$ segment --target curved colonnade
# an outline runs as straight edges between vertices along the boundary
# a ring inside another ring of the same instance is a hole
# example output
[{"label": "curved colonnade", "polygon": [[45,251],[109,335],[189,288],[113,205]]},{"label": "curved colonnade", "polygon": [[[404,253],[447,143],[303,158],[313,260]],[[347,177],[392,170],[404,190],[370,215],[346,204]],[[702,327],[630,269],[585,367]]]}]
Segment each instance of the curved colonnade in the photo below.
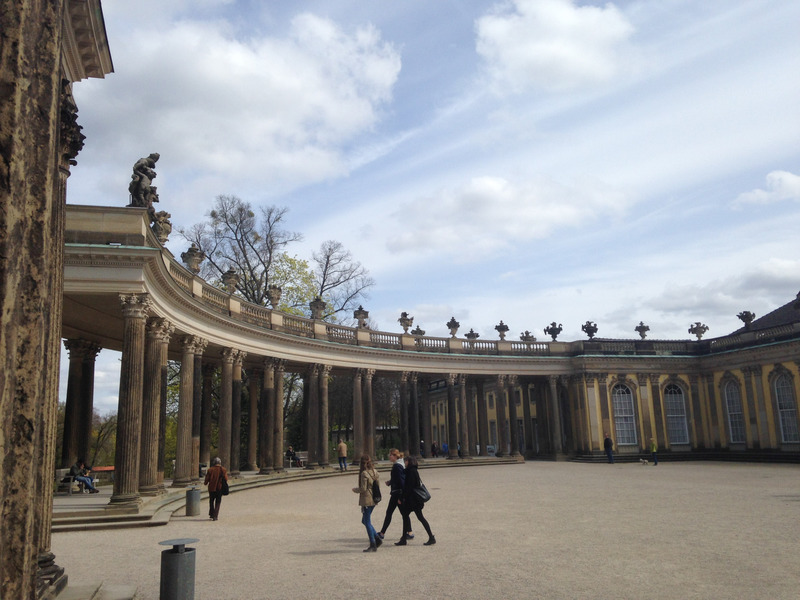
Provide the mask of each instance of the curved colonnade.
[{"label": "curved colonnade", "polygon": [[[751,386],[744,403],[746,440],[735,440],[726,428],[727,408],[718,404],[720,377],[734,368],[798,356],[798,322],[776,332],[791,340],[776,347],[768,336],[733,335],[706,341],[593,340],[573,342],[481,341],[380,332],[297,317],[248,303],[205,282],[177,262],[151,232],[145,209],[68,206],[66,218],[63,331],[71,358],[62,464],[67,464],[86,447],[89,433],[76,415],[91,414],[92,364],[100,347],[122,351],[115,484],[112,504],[138,503],[140,495],[155,494],[163,487],[163,436],[167,358],[182,362],[174,486],[188,486],[209,458],[211,381],[214,370],[220,367],[219,455],[236,476],[241,413],[242,369],[247,373],[251,415],[247,466],[268,473],[283,469],[283,372],[298,372],[305,377],[309,467],[328,466],[328,377],[353,377],[354,451],[374,454],[376,444],[371,381],[376,376],[396,377],[400,382],[400,434],[403,450],[417,452],[422,440],[448,442],[450,457],[485,451],[494,444],[498,454],[558,456],[601,453],[604,434],[611,432],[619,452],[639,453],[654,439],[659,447],[680,452],[723,447],[749,449],[782,448],[776,432],[777,416],[761,393]],[[678,416],[684,423],[675,428],[674,393],[680,393]],[[741,370],[751,380],[751,368]]]}]

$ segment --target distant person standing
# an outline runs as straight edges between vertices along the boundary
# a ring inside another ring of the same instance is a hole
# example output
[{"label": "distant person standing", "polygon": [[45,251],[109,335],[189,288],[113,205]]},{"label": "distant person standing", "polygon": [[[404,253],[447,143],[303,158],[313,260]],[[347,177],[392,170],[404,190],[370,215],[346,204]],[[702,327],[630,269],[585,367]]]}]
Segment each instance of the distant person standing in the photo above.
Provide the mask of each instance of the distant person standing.
[{"label": "distant person standing", "polygon": [[371,458],[367,454],[363,454],[360,459],[358,479],[359,483],[358,487],[352,488],[352,491],[359,494],[359,504],[362,514],[362,523],[366,528],[369,540],[369,547],[363,550],[363,552],[375,552],[382,543],[371,523],[371,516],[375,506],[375,502],[372,494],[373,482],[379,481],[379,476],[373,465]]},{"label": "distant person standing", "polygon": [[206,472],[204,484],[208,486],[209,494],[209,516],[214,522],[218,519],[222,496],[222,491],[223,481],[227,481],[228,478],[226,469],[221,466],[221,460],[218,456],[211,460],[211,465]]},{"label": "distant person standing", "polygon": [[654,438],[650,438],[650,446],[651,456],[655,467],[658,465],[658,457],[657,453],[658,447],[656,442]]},{"label": "distant person standing", "polygon": [[347,458],[348,448],[346,443],[339,437],[337,446],[338,454],[339,467],[340,471],[347,471]]},{"label": "distant person standing", "polygon": [[614,464],[613,451],[613,442],[610,437],[606,432],[604,442],[604,447],[607,457],[609,464]]}]

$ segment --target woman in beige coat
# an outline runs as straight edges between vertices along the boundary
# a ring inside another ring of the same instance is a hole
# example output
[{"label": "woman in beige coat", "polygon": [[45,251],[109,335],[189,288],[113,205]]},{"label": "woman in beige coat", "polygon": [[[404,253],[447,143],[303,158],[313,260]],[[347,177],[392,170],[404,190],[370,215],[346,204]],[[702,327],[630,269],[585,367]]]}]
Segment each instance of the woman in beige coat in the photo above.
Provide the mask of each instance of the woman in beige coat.
[{"label": "woman in beige coat", "polygon": [[353,492],[359,494],[359,505],[362,511],[362,523],[365,527],[367,531],[370,545],[363,552],[375,552],[382,541],[376,534],[375,530],[371,523],[371,515],[376,504],[373,498],[372,490],[374,481],[379,481],[379,476],[373,465],[371,458],[367,454],[363,454],[360,459],[359,478],[359,486],[353,488]]}]

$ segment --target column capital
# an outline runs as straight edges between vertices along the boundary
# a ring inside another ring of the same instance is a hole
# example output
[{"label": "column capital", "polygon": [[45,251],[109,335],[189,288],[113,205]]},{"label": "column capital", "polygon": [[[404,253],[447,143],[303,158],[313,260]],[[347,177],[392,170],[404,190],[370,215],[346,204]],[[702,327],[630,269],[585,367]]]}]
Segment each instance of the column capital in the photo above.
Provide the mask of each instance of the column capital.
[{"label": "column capital", "polygon": [[64,344],[69,353],[69,358],[89,359],[93,360],[101,350],[101,347],[97,344],[88,340],[78,339],[70,339],[64,340]]},{"label": "column capital", "polygon": [[152,301],[147,293],[139,294],[119,294],[120,301],[123,315],[126,318],[131,318],[142,319],[146,318],[152,306]]},{"label": "column capital", "polygon": [[410,375],[410,381],[412,385],[416,385],[418,381],[419,375],[417,372],[411,372]]},{"label": "column capital", "polygon": [[446,378],[448,386],[454,386],[459,374],[455,373],[447,373]]},{"label": "column capital", "polygon": [[515,388],[518,384],[519,380],[517,376],[515,375],[509,375],[507,376],[506,377],[506,385],[511,388]]},{"label": "column capital", "polygon": [[459,374],[457,380],[459,385],[461,386],[465,386],[467,377],[465,374]]},{"label": "column capital", "polygon": [[246,358],[247,354],[248,353],[240,350],[234,350],[235,354],[234,358],[234,362],[237,366],[241,366],[243,364],[243,360]]},{"label": "column capital", "polygon": [[367,380],[371,381],[375,374],[376,370],[374,369],[364,369],[364,375]]},{"label": "column capital", "polygon": [[656,387],[658,387],[658,386],[660,382],[660,374],[649,374],[649,380],[651,384],[652,385]]},{"label": "column capital", "polygon": [[411,373],[408,371],[403,371],[402,373],[401,371],[400,379],[401,383],[408,383]]},{"label": "column capital", "polygon": [[327,379],[330,375],[332,369],[332,365],[321,364],[320,367],[321,367],[320,374],[321,377]]},{"label": "column capital", "polygon": [[188,335],[181,338],[181,345],[184,352],[201,356],[208,343],[207,340],[194,336]]},{"label": "column capital", "polygon": [[157,339],[162,342],[169,342],[170,339],[175,330],[175,326],[165,319],[160,317],[152,317],[147,320],[146,330],[147,336],[152,339],[152,338]]},{"label": "column capital", "polygon": [[224,363],[233,364],[237,358],[238,350],[231,348],[223,348],[220,353]]},{"label": "column capital", "polygon": [[[505,385],[506,376],[504,375],[497,375],[497,386],[502,389]],[[554,376],[550,376],[548,377],[552,377]]]}]

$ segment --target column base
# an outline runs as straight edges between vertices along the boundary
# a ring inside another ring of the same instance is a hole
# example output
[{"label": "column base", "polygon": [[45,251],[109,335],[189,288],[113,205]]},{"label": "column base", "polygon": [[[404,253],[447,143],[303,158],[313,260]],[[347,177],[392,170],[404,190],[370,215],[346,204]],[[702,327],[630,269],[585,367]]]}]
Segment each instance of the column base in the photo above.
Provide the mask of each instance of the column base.
[{"label": "column base", "polygon": [[193,484],[191,478],[183,478],[179,479],[175,479],[170,487],[177,488],[183,488],[188,487]]},{"label": "column base", "polygon": [[49,600],[54,599],[66,588],[68,581],[68,577],[65,572],[64,568],[55,564],[55,555],[51,552],[46,552],[39,555],[36,579],[36,596],[37,600]]},{"label": "column base", "polygon": [[258,474],[261,475],[267,475],[272,474],[274,470],[270,467],[264,467],[259,470]]},{"label": "column base", "polygon": [[259,471],[259,468],[257,464],[253,463],[254,464],[249,464],[245,466],[245,470],[248,471]]},{"label": "column base", "polygon": [[140,486],[139,491],[139,495],[144,496],[151,497],[160,495],[166,493],[166,489],[163,485],[155,484],[154,485]]},{"label": "column base", "polygon": [[137,494],[118,494],[112,496],[109,502],[109,506],[124,508],[129,508],[138,510],[142,503],[141,497]]}]

